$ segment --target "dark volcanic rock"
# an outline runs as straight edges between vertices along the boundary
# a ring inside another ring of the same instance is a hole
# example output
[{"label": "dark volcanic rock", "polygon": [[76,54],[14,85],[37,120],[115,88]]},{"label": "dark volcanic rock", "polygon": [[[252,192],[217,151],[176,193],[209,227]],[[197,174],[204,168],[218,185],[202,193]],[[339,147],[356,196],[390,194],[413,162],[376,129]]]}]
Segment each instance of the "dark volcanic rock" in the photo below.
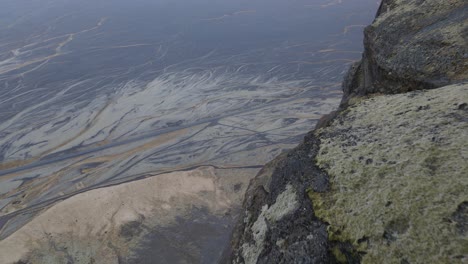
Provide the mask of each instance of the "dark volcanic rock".
[{"label": "dark volcanic rock", "polygon": [[327,234],[325,224],[314,217],[312,205],[308,199],[306,189],[310,186],[317,191],[327,191],[328,183],[326,175],[314,165],[313,159],[317,153],[318,147],[318,141],[310,134],[305,142],[290,152],[279,157],[265,166],[256,178],[252,180],[246,195],[244,217],[234,233],[232,259],[233,263],[329,263]]},{"label": "dark volcanic rock", "polygon": [[[466,110],[468,71],[468,2],[461,0],[440,1],[436,0],[383,0],[372,25],[365,29],[365,50],[362,60],[351,67],[343,83],[344,94],[340,110],[321,119],[316,130],[308,134],[301,145],[271,162],[252,180],[244,201],[244,212],[232,237],[232,243],[223,262],[242,263],[361,263],[431,263],[464,263],[468,258],[466,250],[466,194],[466,148]],[[371,94],[394,94],[444,87],[433,92],[416,92],[403,95],[381,96],[369,100],[351,99]],[[428,231],[433,226],[440,229],[436,232]],[[399,193],[402,189],[407,197]],[[343,139],[334,145],[335,140]],[[445,217],[440,219],[431,215]]]},{"label": "dark volcanic rock", "polygon": [[365,49],[362,61],[351,68],[343,84],[344,94],[343,103],[347,102],[351,97],[375,93],[393,94],[415,90],[436,88],[456,83],[460,83],[468,79],[468,2],[461,0],[442,1],[436,0],[412,0],[408,1],[384,0],[379,8],[375,22],[366,28],[364,43]]},{"label": "dark volcanic rock", "polygon": [[358,257],[351,253],[351,248],[346,243],[329,243],[326,224],[315,217],[311,202],[308,197],[308,191],[325,192],[329,189],[328,177],[323,171],[315,165],[315,157],[319,148],[319,142],[311,132],[305,139],[303,143],[288,153],[280,156],[265,166],[259,174],[252,180],[246,195],[243,207],[245,211],[242,218],[233,234],[231,247],[224,262],[241,263],[333,263],[337,262],[334,255],[329,253],[329,248],[335,248],[342,252],[342,256],[351,263],[358,261]]}]

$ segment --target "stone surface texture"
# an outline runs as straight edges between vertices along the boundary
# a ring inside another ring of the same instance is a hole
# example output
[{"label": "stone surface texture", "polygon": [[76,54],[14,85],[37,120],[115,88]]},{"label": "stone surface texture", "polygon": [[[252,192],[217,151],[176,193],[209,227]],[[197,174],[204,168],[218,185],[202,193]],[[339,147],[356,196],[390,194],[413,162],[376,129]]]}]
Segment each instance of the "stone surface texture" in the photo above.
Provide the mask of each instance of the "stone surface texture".
[{"label": "stone surface texture", "polygon": [[465,218],[453,218],[468,199],[468,110],[466,106],[468,99],[468,84],[449,86],[433,90],[419,91],[396,95],[378,96],[356,104],[340,114],[330,125],[314,132],[321,142],[317,162],[330,176],[330,192],[322,194],[310,192],[316,216],[329,223],[328,231],[330,239],[350,242],[363,253],[362,263],[462,263],[468,260],[468,233],[459,227],[466,224],[467,212],[461,213]]},{"label": "stone surface texture", "polygon": [[[244,201],[244,214],[232,236],[224,261],[234,263],[465,263],[468,259],[467,209],[468,199],[468,111],[468,4],[464,1],[383,0],[373,23],[365,29],[365,49],[362,60],[351,67],[343,82],[344,96],[339,110],[321,119],[315,130],[309,133],[298,147],[267,164],[251,182]],[[267,219],[264,213],[279,203],[287,203],[284,193],[294,189],[297,207],[286,206],[287,214],[279,219]],[[256,251],[252,254],[253,245]]]},{"label": "stone surface texture", "polygon": [[342,101],[347,101],[350,97],[375,93],[382,93],[391,94],[423,89],[430,89],[465,81],[468,77],[468,15],[468,5],[466,1],[454,0],[445,1],[429,0],[425,1],[417,0],[404,1],[400,0],[384,0],[379,9],[374,23],[365,28],[365,36],[364,41],[365,49],[362,60],[351,68],[343,86],[345,94]]}]

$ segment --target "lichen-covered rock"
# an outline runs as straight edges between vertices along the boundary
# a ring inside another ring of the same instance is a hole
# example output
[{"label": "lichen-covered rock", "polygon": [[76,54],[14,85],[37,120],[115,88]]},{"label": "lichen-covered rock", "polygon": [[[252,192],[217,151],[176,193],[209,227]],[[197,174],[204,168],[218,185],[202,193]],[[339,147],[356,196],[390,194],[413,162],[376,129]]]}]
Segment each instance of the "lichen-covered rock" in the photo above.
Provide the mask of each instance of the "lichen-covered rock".
[{"label": "lichen-covered rock", "polygon": [[326,193],[309,193],[313,201],[316,216],[330,224],[328,228],[330,239],[351,242],[363,255],[362,263],[463,263],[468,261],[468,233],[466,229],[468,214],[467,206],[468,196],[468,84],[445,87],[433,90],[375,97],[356,104],[337,116],[330,126],[318,130],[314,133],[321,141],[317,162],[330,176],[331,191]]},{"label": "lichen-covered rock", "polygon": [[352,67],[343,85],[344,91],[343,103],[347,102],[351,97],[375,93],[393,94],[415,90],[435,88],[468,80],[468,2],[463,0],[449,0],[445,1],[435,0],[383,0],[375,21],[365,29],[364,45],[365,49],[362,61]]},{"label": "lichen-covered rock", "polygon": [[[300,146],[270,162],[251,183],[244,202],[242,220],[233,234],[232,244],[224,262],[241,263],[435,263],[468,263],[468,146],[468,3],[463,0],[383,0],[374,23],[365,30],[365,50],[362,61],[352,66],[343,82],[344,96],[339,110],[321,119],[316,130],[308,134]],[[277,214],[280,207],[286,211],[279,217],[271,217],[271,209]]]},{"label": "lichen-covered rock", "polygon": [[274,204],[270,206],[266,205],[263,206],[260,214],[250,228],[253,233],[253,243],[242,243],[242,256],[246,263],[255,263],[263,249],[265,241],[269,223],[275,223],[282,219],[285,216],[297,209],[298,204],[296,194],[294,189],[291,185],[287,185],[285,191],[278,196]]},{"label": "lichen-covered rock", "polygon": [[310,188],[317,192],[322,192],[328,189],[327,175],[317,167],[313,161],[318,149],[318,141],[310,134],[305,142],[290,152],[277,158],[265,166],[259,174],[252,181],[247,192],[243,207],[245,211],[236,229],[233,234],[231,252],[227,252],[223,262],[228,263],[331,263],[328,251],[329,245],[327,239],[326,225],[314,216],[312,205],[307,195],[307,190]]}]

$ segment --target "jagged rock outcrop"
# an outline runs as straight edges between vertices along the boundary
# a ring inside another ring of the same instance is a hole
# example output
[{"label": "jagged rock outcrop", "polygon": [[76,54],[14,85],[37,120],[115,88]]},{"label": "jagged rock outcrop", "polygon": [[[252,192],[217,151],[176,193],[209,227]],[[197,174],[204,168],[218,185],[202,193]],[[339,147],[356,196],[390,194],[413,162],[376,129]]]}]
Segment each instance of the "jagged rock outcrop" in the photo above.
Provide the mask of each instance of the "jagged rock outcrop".
[{"label": "jagged rock outcrop", "polygon": [[224,262],[235,263],[463,263],[468,262],[468,193],[468,51],[468,4],[464,1],[383,0],[374,23],[365,30],[365,50],[362,61],[351,68],[343,83],[344,95],[341,107],[338,111],[319,122],[317,129],[309,133],[298,147],[270,162],[251,183],[244,202],[244,213],[232,237],[232,242]]},{"label": "jagged rock outcrop", "polygon": [[391,94],[423,89],[431,89],[455,83],[459,83],[468,78],[468,5],[466,1],[454,0],[447,1],[429,0],[412,0],[408,1],[396,0],[383,0],[379,9],[375,21],[365,29],[364,42],[365,49],[362,60],[351,68],[344,82],[344,103],[354,96],[360,96],[372,93],[380,93]]},{"label": "jagged rock outcrop", "polygon": [[233,242],[232,263],[328,263],[330,258],[327,252],[329,247],[327,238],[326,225],[314,216],[311,202],[306,198],[308,187],[317,192],[322,192],[328,189],[328,178],[311,160],[318,152],[318,141],[311,135],[306,141],[289,153],[279,157],[265,166],[249,186],[244,204],[245,213],[233,236]]}]

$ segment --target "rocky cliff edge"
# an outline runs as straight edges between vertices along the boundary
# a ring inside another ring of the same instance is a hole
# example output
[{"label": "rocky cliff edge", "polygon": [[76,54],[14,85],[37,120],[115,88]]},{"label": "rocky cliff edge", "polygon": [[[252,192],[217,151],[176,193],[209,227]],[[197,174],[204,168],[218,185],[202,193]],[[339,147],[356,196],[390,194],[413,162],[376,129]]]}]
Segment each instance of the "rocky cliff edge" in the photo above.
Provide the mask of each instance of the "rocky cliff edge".
[{"label": "rocky cliff edge", "polygon": [[464,1],[383,0],[374,23],[365,29],[365,50],[362,60],[351,68],[343,84],[344,96],[339,111],[321,120],[316,129],[308,134],[298,147],[267,164],[251,183],[244,201],[244,212],[232,237],[232,244],[226,252],[226,262],[242,263],[468,263],[468,157],[468,4]]}]

